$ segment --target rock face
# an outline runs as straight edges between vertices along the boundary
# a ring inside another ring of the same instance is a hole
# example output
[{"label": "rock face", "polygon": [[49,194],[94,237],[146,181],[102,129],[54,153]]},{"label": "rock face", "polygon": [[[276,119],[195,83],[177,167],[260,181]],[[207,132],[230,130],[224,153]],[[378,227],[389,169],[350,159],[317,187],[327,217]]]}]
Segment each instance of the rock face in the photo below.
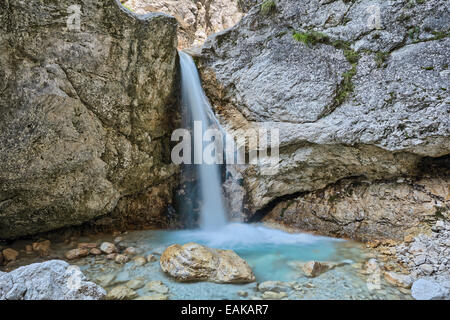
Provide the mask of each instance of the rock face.
[{"label": "rock face", "polygon": [[234,0],[177,0],[173,1],[153,0],[129,0],[124,2],[124,5],[138,14],[144,14],[150,12],[162,12],[170,15],[176,18],[180,26],[178,33],[179,48],[186,48],[201,45],[209,35],[231,27],[241,20],[245,13],[251,6],[250,2],[240,4]]},{"label": "rock face", "polygon": [[[306,229],[323,231],[348,236],[367,234],[368,239],[395,235],[391,228],[401,237],[410,229],[434,214],[436,209],[448,206],[449,160],[450,140],[449,135],[448,90],[449,10],[448,3],[436,0],[423,2],[397,1],[311,1],[279,0],[269,7],[257,5],[234,27],[210,37],[196,57],[205,89],[224,127],[231,133],[239,130],[279,129],[279,160],[272,175],[264,175],[260,165],[248,165],[241,168],[238,176],[245,192],[243,208],[248,219],[257,211],[269,211],[276,203],[289,198],[296,210],[286,215],[288,224],[294,221]],[[337,202],[327,200],[335,194],[335,187],[343,178],[365,182],[364,186],[355,188],[353,195],[338,195]],[[427,161],[441,164],[436,176],[428,177],[420,168]],[[417,189],[413,182],[418,179],[420,183]],[[397,198],[392,192],[407,198]],[[406,178],[414,179],[411,185]],[[288,202],[282,207],[289,209]]]},{"label": "rock face", "polygon": [[421,277],[444,277],[446,281],[450,283],[450,221],[437,220],[430,235],[421,234],[408,243],[403,243],[395,247],[395,258],[403,265],[407,268],[413,278],[417,279]]},{"label": "rock face", "polygon": [[166,249],[161,256],[160,263],[162,270],[176,279],[180,281],[209,281],[219,283],[246,283],[255,281],[255,277],[249,265],[233,251],[229,250],[212,249],[195,243],[189,243],[182,246],[177,244],[171,246]]},{"label": "rock face", "polygon": [[91,282],[86,281],[84,276],[79,270],[60,260],[51,260],[43,263],[36,263],[21,267],[9,273],[0,273],[0,300],[96,300],[103,299],[106,294],[104,289]]},{"label": "rock face", "polygon": [[429,231],[429,223],[435,220],[442,213],[446,214],[450,199],[448,191],[448,179],[440,177],[407,180],[403,179],[390,181],[380,181],[374,182],[351,179],[347,179],[321,190],[294,197],[293,199],[279,203],[264,217],[264,221],[282,223],[302,229],[314,231],[334,236],[347,236],[360,240],[367,240],[378,238],[402,239],[406,236]]},{"label": "rock face", "polygon": [[412,286],[411,291],[413,298],[417,300],[450,300],[450,280],[443,284],[433,279],[427,279],[423,278],[414,282]]},{"label": "rock face", "polygon": [[[171,198],[176,170],[170,163],[170,137],[173,119],[177,119],[175,92],[177,83],[176,20],[166,15],[155,13],[139,17],[124,9],[119,2],[110,0],[78,1],[78,8],[70,1],[59,1],[51,4],[36,0],[25,2],[13,0],[0,3],[0,46],[0,131],[0,238],[13,238],[63,227],[77,225],[112,212],[120,220],[152,224],[165,222],[162,216]],[[110,223],[106,218],[98,224]]]}]

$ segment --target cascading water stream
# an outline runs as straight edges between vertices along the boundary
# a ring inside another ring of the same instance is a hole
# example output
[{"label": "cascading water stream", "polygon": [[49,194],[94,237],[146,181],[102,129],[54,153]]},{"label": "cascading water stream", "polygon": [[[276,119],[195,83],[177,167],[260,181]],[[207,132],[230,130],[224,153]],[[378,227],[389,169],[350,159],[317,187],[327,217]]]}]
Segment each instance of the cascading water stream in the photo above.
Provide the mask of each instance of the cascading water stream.
[{"label": "cascading water stream", "polygon": [[[181,71],[181,90],[182,102],[184,109],[188,114],[184,115],[185,121],[192,127],[195,120],[201,122],[201,136],[209,128],[221,129],[219,124],[212,111],[208,100],[202,88],[201,83],[196,66],[190,55],[179,51]],[[207,164],[202,161],[201,163],[196,165],[198,175],[201,200],[200,217],[200,225],[202,229],[207,231],[219,229],[226,225],[226,216],[223,203],[219,164]],[[194,159],[202,159],[203,149],[204,143],[202,138],[198,144],[198,132],[194,132],[197,137],[194,146]]]}]

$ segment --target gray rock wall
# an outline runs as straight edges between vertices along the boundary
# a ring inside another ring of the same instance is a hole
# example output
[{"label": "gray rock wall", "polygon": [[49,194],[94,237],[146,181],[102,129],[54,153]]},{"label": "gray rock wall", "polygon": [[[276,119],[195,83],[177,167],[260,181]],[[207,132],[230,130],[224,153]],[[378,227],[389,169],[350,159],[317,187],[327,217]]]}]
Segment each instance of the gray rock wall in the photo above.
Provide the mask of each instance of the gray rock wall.
[{"label": "gray rock wall", "polygon": [[156,13],[138,17],[120,6],[119,2],[107,0],[78,1],[80,27],[77,31],[68,26],[76,26],[76,19],[67,24],[68,19],[76,17],[77,10],[73,10],[73,1],[44,2],[36,0],[29,1],[7,0],[0,3],[0,148],[0,239],[12,238],[79,224],[110,213],[121,199],[151,192],[153,187],[165,188],[169,196],[159,197],[166,207],[177,169],[171,165],[169,144],[171,131],[177,118],[176,101],[177,75],[177,24],[175,18]]},{"label": "gray rock wall", "polygon": [[[286,196],[322,190],[345,178],[360,177],[373,184],[386,179],[394,181],[400,177],[422,176],[418,166],[425,157],[444,157],[450,153],[449,78],[449,2],[435,1],[318,1],[276,0],[270,10],[263,10],[263,6],[256,6],[233,28],[210,37],[196,58],[200,67],[205,89],[225,127],[231,132],[240,129],[278,128],[280,132],[280,158],[275,175],[263,176],[260,166],[252,165],[241,168],[246,199],[244,206],[247,217]],[[373,229],[372,237],[389,233],[390,223],[383,224],[374,214],[375,225],[381,225],[381,229]],[[331,216],[330,206],[321,198],[328,220],[335,219],[343,225],[346,220]],[[438,175],[444,179],[443,186],[448,186],[448,170],[444,166]],[[401,216],[409,215],[406,207],[398,206],[393,214]],[[448,193],[437,206],[448,206]],[[357,228],[343,232],[348,235],[355,234]],[[310,209],[305,212],[306,216],[318,214]],[[304,219],[299,213],[298,220]]]}]

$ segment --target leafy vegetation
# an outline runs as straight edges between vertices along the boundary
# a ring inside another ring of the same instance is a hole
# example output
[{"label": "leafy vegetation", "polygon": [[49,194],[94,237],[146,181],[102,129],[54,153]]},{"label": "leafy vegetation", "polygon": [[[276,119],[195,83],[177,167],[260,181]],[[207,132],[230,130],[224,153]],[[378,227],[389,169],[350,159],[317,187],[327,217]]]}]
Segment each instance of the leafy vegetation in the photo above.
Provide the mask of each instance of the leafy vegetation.
[{"label": "leafy vegetation", "polygon": [[260,10],[261,14],[265,15],[269,15],[270,14],[276,10],[276,5],[274,0],[265,0],[261,5]]},{"label": "leafy vegetation", "polygon": [[385,65],[384,64],[388,58],[389,56],[389,52],[383,52],[379,51],[381,52],[376,52],[375,57],[375,61],[377,65],[378,68],[380,68]]},{"label": "leafy vegetation", "polygon": [[297,41],[302,42],[309,45],[309,44],[314,45],[318,43],[324,43],[328,44],[329,43],[329,39],[328,35],[325,34],[317,31],[312,31],[304,32],[294,31],[293,34],[293,38]]}]

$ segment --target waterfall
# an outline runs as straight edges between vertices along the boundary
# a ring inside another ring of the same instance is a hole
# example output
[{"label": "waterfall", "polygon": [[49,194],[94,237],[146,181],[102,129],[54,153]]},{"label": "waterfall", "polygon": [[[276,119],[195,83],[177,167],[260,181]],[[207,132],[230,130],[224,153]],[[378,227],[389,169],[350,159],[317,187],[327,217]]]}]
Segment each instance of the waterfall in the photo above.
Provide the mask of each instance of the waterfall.
[{"label": "waterfall", "polygon": [[[194,143],[194,159],[202,159],[204,143],[201,134],[198,138],[199,128],[203,134],[209,128],[221,129],[220,125],[212,111],[211,106],[203,90],[196,66],[191,56],[183,52],[179,51],[181,71],[181,97],[183,108],[183,116],[185,124],[189,126],[194,132],[194,138],[198,142],[200,138],[200,143]],[[223,201],[219,165],[217,164],[207,164],[203,161],[199,164],[195,164],[197,172],[201,206],[200,209],[200,227],[204,230],[215,230],[224,227],[226,223],[226,216]],[[202,124],[199,127],[192,124]]]}]

